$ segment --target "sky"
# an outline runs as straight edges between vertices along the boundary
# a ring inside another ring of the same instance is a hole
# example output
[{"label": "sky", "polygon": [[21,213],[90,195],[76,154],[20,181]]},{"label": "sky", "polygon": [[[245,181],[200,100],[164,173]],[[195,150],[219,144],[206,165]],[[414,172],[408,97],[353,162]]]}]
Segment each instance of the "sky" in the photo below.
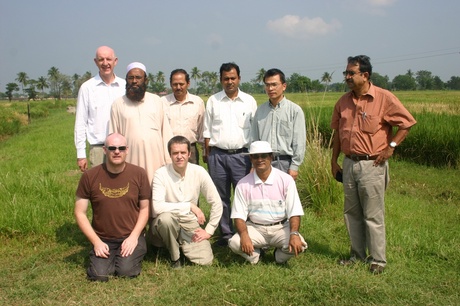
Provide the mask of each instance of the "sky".
[{"label": "sky", "polygon": [[151,73],[164,72],[167,78],[173,69],[182,68],[190,72],[195,65],[201,71],[218,71],[223,62],[236,62],[241,70],[242,83],[252,81],[260,69],[279,68],[288,76],[296,72],[313,80],[321,79],[324,72],[332,73],[333,82],[342,82],[347,57],[362,54],[370,56],[374,72],[393,78],[408,71],[428,70],[446,82],[453,76],[460,76],[460,1],[456,0],[260,0],[235,0],[231,1],[209,0],[139,0],[135,1],[105,0],[0,0],[0,91],[5,91],[6,83],[15,82],[18,72],[26,72],[30,79],[46,76],[50,67],[57,67],[61,73],[83,75],[87,70],[96,75],[97,69],[93,61],[97,47],[107,45],[114,49],[119,60],[114,72],[124,78],[127,65],[134,61],[143,62]]}]

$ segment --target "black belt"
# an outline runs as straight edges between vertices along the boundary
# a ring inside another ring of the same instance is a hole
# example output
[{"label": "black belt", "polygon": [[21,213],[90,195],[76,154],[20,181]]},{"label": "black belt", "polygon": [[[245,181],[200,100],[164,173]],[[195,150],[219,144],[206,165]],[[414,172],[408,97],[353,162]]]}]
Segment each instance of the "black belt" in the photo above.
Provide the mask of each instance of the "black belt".
[{"label": "black belt", "polygon": [[274,159],[281,160],[290,160],[293,158],[289,155],[279,155],[274,157],[276,158]]},{"label": "black belt", "polygon": [[248,220],[252,223],[256,225],[263,226],[271,226],[283,224],[287,221],[287,218],[286,218],[281,221],[275,223],[267,224],[262,224],[254,222],[252,220]]},{"label": "black belt", "polygon": [[212,148],[225,153],[230,154],[246,153],[248,152],[247,148],[233,149],[227,149],[229,150],[219,148],[214,146]]},{"label": "black belt", "polygon": [[346,157],[354,161],[372,160],[376,160],[378,156],[379,155],[370,156],[372,155],[360,155],[352,154],[350,155],[346,155]]},{"label": "black belt", "polygon": [[99,147],[100,146],[101,147],[105,145],[103,144],[91,144],[91,146],[94,146]]}]

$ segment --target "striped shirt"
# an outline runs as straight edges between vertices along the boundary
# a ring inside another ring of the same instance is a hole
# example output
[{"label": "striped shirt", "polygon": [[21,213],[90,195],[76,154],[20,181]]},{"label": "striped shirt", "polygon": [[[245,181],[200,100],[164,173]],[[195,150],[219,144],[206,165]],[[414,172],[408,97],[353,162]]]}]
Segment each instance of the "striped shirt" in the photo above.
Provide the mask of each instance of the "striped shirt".
[{"label": "striped shirt", "polygon": [[254,171],[241,179],[237,185],[235,192],[231,216],[232,219],[238,218],[246,221],[249,219],[254,222],[264,224],[276,223],[294,216],[300,216],[304,215],[303,209],[300,201],[295,182],[291,176],[280,170],[272,167],[271,173],[265,182],[260,179]]}]

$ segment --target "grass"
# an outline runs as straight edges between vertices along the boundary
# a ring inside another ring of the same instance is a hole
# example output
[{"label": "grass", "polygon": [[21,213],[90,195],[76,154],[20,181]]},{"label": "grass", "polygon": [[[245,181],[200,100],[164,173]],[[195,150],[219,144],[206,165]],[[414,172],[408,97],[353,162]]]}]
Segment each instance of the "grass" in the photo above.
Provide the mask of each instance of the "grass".
[{"label": "grass", "polygon": [[[391,181],[386,196],[387,253],[388,267],[383,275],[373,277],[362,264],[347,268],[338,266],[335,261],[348,255],[349,242],[343,220],[341,186],[334,181],[316,184],[318,187],[331,188],[337,195],[319,199],[321,210],[309,204],[302,222],[301,232],[309,244],[307,252],[291,260],[286,268],[275,265],[271,250],[259,265],[251,267],[227,248],[215,248],[215,261],[213,267],[188,266],[176,272],[169,268],[168,256],[165,251],[149,250],[140,277],[132,280],[114,278],[107,283],[93,283],[85,280],[85,271],[91,246],[76,225],[73,216],[74,192],[80,175],[77,170],[73,142],[73,116],[62,110],[51,109],[48,118],[37,119],[15,136],[0,142],[0,241],[2,253],[0,260],[0,305],[95,305],[127,304],[132,305],[304,305],[312,304],[357,305],[457,305],[459,300],[460,242],[460,191],[458,169],[420,165],[401,159],[392,160],[390,167]],[[299,190],[305,194],[305,201],[314,201],[307,196],[317,195],[317,191],[308,191],[306,176],[313,170],[312,179],[323,174],[322,180],[329,181],[329,150],[310,152],[320,166],[300,170],[303,181],[298,184]],[[313,105],[314,98],[310,96],[300,103]],[[334,102],[324,102],[326,110]],[[201,201],[205,210],[207,205]]]}]

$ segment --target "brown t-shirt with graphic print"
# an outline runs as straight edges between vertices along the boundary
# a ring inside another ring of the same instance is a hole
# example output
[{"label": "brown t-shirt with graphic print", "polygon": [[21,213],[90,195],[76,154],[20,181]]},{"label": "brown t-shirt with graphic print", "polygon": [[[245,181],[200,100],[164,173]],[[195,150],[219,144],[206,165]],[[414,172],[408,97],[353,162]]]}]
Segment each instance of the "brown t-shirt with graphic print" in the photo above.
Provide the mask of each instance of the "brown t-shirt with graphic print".
[{"label": "brown t-shirt with graphic print", "polygon": [[151,185],[148,180],[146,171],[142,168],[132,164],[127,163],[123,172],[116,174],[110,173],[107,169],[105,164],[99,165],[84,172],[80,180],[76,193],[77,197],[90,200],[93,214],[92,221],[92,226],[98,236],[102,239],[111,240],[125,238],[129,236],[136,224],[139,213],[139,200],[151,199]]}]

